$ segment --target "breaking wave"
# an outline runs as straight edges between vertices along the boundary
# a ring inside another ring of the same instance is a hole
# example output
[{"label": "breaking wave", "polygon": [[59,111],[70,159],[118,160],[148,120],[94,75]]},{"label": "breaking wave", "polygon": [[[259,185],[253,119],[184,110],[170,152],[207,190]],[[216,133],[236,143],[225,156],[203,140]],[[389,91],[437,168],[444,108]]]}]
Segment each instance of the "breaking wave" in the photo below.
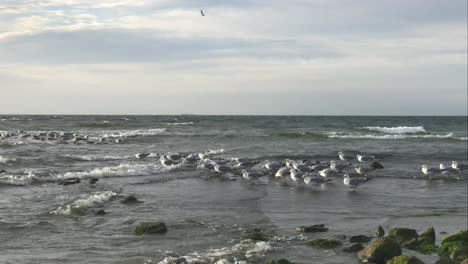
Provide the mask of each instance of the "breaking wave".
[{"label": "breaking wave", "polygon": [[9,158],[2,156],[0,156],[0,164],[7,164],[7,163],[16,161],[16,158]]},{"label": "breaking wave", "polygon": [[370,126],[369,126],[368,127],[364,127],[361,129],[365,129],[367,130],[390,134],[399,134],[418,133],[425,133],[427,132],[423,126],[416,126],[412,127],[408,126],[388,127]]},{"label": "breaking wave", "polygon": [[29,171],[27,175],[1,175],[0,173],[0,184],[12,185],[17,186],[23,186],[32,184],[37,181],[37,176],[31,172],[30,173]]},{"label": "breaking wave", "polygon": [[76,178],[87,178],[96,177],[100,178],[105,177],[111,177],[134,176],[141,176],[150,175],[163,172],[168,169],[161,165],[155,163],[150,164],[121,164],[117,166],[111,167],[96,168],[96,169],[90,171],[78,172],[68,172],[64,174],[56,176],[61,179]]},{"label": "breaking wave", "polygon": [[107,191],[103,192],[99,192],[95,193],[83,198],[76,200],[70,204],[63,207],[58,207],[57,209],[50,211],[50,214],[60,215],[83,214],[86,209],[100,205],[112,199],[118,193],[111,191]]},{"label": "breaking wave", "polygon": [[329,138],[354,139],[450,139],[463,140],[463,138],[455,137],[453,133],[449,133],[445,135],[432,134],[420,135],[397,134],[386,134],[382,135],[376,134],[358,134],[350,133],[334,132],[330,132],[325,135]]}]

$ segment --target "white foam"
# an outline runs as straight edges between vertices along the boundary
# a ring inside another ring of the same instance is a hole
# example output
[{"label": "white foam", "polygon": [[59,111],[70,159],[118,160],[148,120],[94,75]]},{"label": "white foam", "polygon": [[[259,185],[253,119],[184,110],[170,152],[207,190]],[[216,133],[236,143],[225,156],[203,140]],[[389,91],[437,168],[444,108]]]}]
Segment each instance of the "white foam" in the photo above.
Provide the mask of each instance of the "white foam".
[{"label": "white foam", "polygon": [[102,136],[107,137],[126,137],[145,136],[150,136],[159,135],[165,132],[167,128],[155,128],[153,129],[149,129],[143,130],[145,129],[135,130],[113,131],[108,131]]},{"label": "white foam", "polygon": [[166,169],[160,165],[156,163],[152,163],[150,164],[121,164],[117,166],[111,167],[96,168],[96,169],[90,171],[78,172],[68,172],[62,175],[58,175],[57,177],[62,179],[73,178],[82,178],[99,177],[97,178],[106,177],[134,176],[139,176],[150,175],[162,172]]},{"label": "white foam", "polygon": [[14,158],[9,158],[1,156],[0,157],[0,163],[5,164],[9,162],[16,161],[16,159]]},{"label": "white foam", "polygon": [[191,253],[185,256],[182,256],[178,258],[172,257],[167,257],[157,264],[175,264],[182,258],[184,258],[188,264],[201,263],[235,264],[248,263],[256,263],[262,258],[264,258],[266,253],[273,251],[274,249],[270,242],[248,240],[244,240],[233,246],[214,249],[209,249],[202,253],[196,252]]},{"label": "white foam", "polygon": [[430,134],[428,135],[418,135],[396,134],[388,134],[384,135],[368,134],[359,134],[347,133],[331,132],[326,134],[327,137],[331,138],[354,139],[385,139],[383,140],[392,139],[412,139],[423,138],[446,139],[450,138],[455,139],[461,139],[454,136],[453,132],[445,135]]},{"label": "white foam", "polygon": [[104,192],[98,192],[90,195],[90,196],[76,200],[72,203],[64,207],[60,207],[55,210],[51,210],[50,214],[61,215],[69,215],[73,213],[75,211],[81,210],[93,207],[104,203],[108,201],[118,194],[112,191],[106,191]]},{"label": "white foam", "polygon": [[28,175],[1,175],[0,178],[0,183],[5,184],[18,186],[22,186],[29,185],[33,183],[37,180],[37,178],[32,172],[28,172]]},{"label": "white foam", "polygon": [[68,158],[75,160],[84,161],[102,161],[115,160],[119,160],[131,158],[131,156],[116,156],[106,155],[102,156],[94,155],[63,155],[63,157]]},{"label": "white foam", "polygon": [[427,131],[425,130],[423,126],[419,126],[411,127],[407,126],[389,127],[369,126],[368,127],[364,127],[364,129],[390,134],[398,134],[417,133],[426,133]]},{"label": "white foam", "polygon": [[204,153],[206,155],[215,155],[224,153],[226,151],[223,149],[217,149],[213,150],[209,150]]},{"label": "white foam", "polygon": [[182,125],[190,125],[195,123],[193,122],[181,122],[179,123],[165,123],[168,125],[175,125],[173,126]]}]

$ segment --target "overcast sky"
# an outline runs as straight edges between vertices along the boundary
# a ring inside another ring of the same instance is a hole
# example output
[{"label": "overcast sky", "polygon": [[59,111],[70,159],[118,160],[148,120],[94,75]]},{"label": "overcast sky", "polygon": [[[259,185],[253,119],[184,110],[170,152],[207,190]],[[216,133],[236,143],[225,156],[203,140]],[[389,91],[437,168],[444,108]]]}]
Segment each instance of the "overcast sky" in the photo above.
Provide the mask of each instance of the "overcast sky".
[{"label": "overcast sky", "polygon": [[[253,0],[0,0],[0,114],[217,114],[399,115],[467,115],[467,0],[459,0]],[[205,17],[201,16],[200,9],[204,9]]]}]

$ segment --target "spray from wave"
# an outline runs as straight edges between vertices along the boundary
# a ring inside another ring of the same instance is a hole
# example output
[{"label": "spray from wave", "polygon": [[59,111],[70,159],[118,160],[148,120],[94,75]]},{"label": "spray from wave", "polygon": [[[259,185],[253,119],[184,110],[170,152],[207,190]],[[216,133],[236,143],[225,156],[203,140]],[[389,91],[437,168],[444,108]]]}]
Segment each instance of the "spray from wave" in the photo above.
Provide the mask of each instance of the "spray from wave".
[{"label": "spray from wave", "polygon": [[84,178],[99,177],[97,178],[106,177],[112,177],[135,176],[140,176],[151,175],[156,173],[160,173],[166,170],[163,166],[152,162],[151,164],[121,164],[117,166],[111,167],[97,168],[93,170],[89,171],[79,172],[68,172],[62,175],[56,176],[61,179],[78,178]]},{"label": "spray from wave", "polygon": [[423,126],[416,126],[412,127],[408,126],[388,127],[370,126],[369,126],[367,127],[363,127],[362,129],[384,133],[391,134],[400,134],[419,133],[425,133],[427,132]]},{"label": "spray from wave", "polygon": [[99,192],[95,193],[83,198],[76,200],[70,204],[63,207],[59,207],[56,209],[51,211],[50,214],[57,215],[83,214],[86,209],[100,205],[106,202],[111,200],[118,193],[111,191],[106,191],[104,192]]},{"label": "spray from wave", "polygon": [[0,175],[0,184],[12,185],[17,186],[23,186],[32,184],[37,181],[37,176],[31,172],[27,172],[27,175]]}]

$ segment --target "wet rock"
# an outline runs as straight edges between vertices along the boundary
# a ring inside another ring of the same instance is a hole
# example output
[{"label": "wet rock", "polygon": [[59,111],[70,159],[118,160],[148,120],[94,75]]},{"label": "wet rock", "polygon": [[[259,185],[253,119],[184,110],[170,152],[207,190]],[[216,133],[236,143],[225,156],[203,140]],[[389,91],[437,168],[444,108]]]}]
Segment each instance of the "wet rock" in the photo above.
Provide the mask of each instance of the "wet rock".
[{"label": "wet rock", "polygon": [[270,260],[272,259],[268,260],[264,263],[267,264],[294,264],[294,263],[289,261],[285,259],[281,259],[276,261],[274,260]]},{"label": "wet rock", "polygon": [[395,228],[391,230],[388,233],[389,236],[393,236],[397,242],[401,244],[402,243],[408,241],[412,239],[418,238],[418,234],[417,234],[416,230],[407,228]]},{"label": "wet rock", "polygon": [[396,256],[387,262],[386,264],[425,264],[421,260],[414,256]]},{"label": "wet rock", "polygon": [[459,248],[455,250],[450,254],[450,258],[453,260],[461,262],[462,261],[466,259],[468,259],[468,246],[464,246],[464,247]]},{"label": "wet rock", "polygon": [[379,225],[375,231],[375,234],[378,236],[376,237],[381,237],[385,236],[385,232],[381,225]]},{"label": "wet rock", "polygon": [[167,232],[167,228],[165,223],[163,222],[141,222],[135,228],[133,232],[134,234],[135,235],[151,234],[155,233],[165,233]]},{"label": "wet rock", "polygon": [[98,182],[100,180],[98,178],[92,177],[94,178],[90,178],[89,181],[90,184],[94,184]]},{"label": "wet rock", "polygon": [[106,213],[103,209],[99,209],[101,210],[96,211],[96,215],[102,216],[107,214]]},{"label": "wet rock", "polygon": [[244,239],[250,239],[256,241],[268,241],[269,239],[271,237],[261,230],[257,229],[253,229],[249,230],[246,230],[242,236],[241,238]]},{"label": "wet rock", "polygon": [[442,239],[442,243],[440,247],[436,250],[440,257],[441,256],[452,256],[456,257],[455,256],[460,260],[462,260],[463,252],[465,252],[465,256],[468,246],[468,230],[464,230],[448,236],[447,236]]},{"label": "wet rock", "polygon": [[457,264],[457,263],[448,257],[441,257],[434,263],[437,264]]},{"label": "wet rock", "polygon": [[355,235],[357,236],[352,236],[349,238],[349,242],[352,243],[365,243],[371,241],[371,238],[364,235]]},{"label": "wet rock", "polygon": [[130,195],[126,196],[122,201],[121,199],[121,203],[126,204],[142,203],[140,202],[142,201],[140,201],[133,195]]},{"label": "wet rock", "polygon": [[329,230],[328,228],[324,227],[324,224],[315,224],[317,225],[306,226],[302,226],[296,227],[296,231],[300,232],[309,233],[321,232],[325,232]]},{"label": "wet rock", "polygon": [[307,244],[314,247],[318,247],[322,248],[329,249],[336,247],[342,244],[340,241],[332,238],[320,238],[322,239],[318,239],[312,240],[307,242]]},{"label": "wet rock", "polygon": [[418,239],[421,241],[423,241],[426,243],[435,244],[436,238],[435,231],[433,227],[430,227],[424,231],[419,237]]},{"label": "wet rock", "polygon": [[60,182],[58,182],[58,185],[62,185],[66,186],[68,185],[77,184],[81,182],[79,178],[68,178],[70,179],[66,179]]},{"label": "wet rock", "polygon": [[437,254],[438,252],[439,256],[449,256],[454,252],[458,250],[468,246],[466,241],[454,241],[452,242],[448,242],[441,244],[441,245],[437,250]]},{"label": "wet rock", "polygon": [[467,241],[468,244],[468,230],[463,230],[454,234],[447,236],[442,239],[442,244],[447,243],[445,242],[460,241]]},{"label": "wet rock", "polygon": [[362,250],[358,252],[358,257],[364,262],[374,263],[379,264],[385,264],[389,260],[396,256],[400,256],[402,252],[401,248],[398,242],[394,239],[390,237],[383,237],[375,240],[371,242],[372,243]]},{"label": "wet rock", "polygon": [[401,246],[412,250],[415,250],[423,254],[430,254],[436,251],[438,247],[435,244],[435,232],[433,227],[431,227],[427,229],[417,238],[412,239],[405,242],[401,244]]},{"label": "wet rock", "polygon": [[347,252],[352,253],[360,251],[365,248],[364,247],[364,246],[359,243],[355,243],[355,244],[350,245],[342,249],[343,252]]}]

